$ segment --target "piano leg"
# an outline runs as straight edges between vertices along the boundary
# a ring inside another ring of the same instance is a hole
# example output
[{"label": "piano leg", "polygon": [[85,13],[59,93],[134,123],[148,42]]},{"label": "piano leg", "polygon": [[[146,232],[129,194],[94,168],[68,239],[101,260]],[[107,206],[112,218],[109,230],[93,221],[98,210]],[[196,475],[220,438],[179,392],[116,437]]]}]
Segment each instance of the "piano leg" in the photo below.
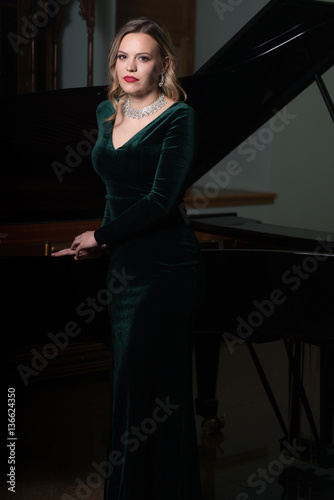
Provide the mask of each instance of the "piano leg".
[{"label": "piano leg", "polygon": [[286,347],[289,358],[289,410],[290,414],[289,429],[290,442],[295,438],[299,438],[300,432],[301,406],[299,386],[301,363],[301,344],[298,342],[290,344],[291,343],[286,342]]},{"label": "piano leg", "polygon": [[196,414],[209,419],[217,417],[218,401],[216,398],[216,389],[218,370],[219,358],[221,339],[221,334],[206,333],[194,333],[195,364],[196,368],[197,392],[197,397],[195,400],[195,408]]},{"label": "piano leg", "polygon": [[318,432],[306,392],[305,391],[302,378],[303,364],[303,344],[299,341],[289,341],[285,339],[284,341],[289,360],[290,384],[289,396],[290,398],[290,430],[289,428],[290,442],[292,443],[294,439],[300,439],[301,429],[301,405],[303,406],[312,434],[318,448],[320,444],[320,438]]},{"label": "piano leg", "polygon": [[[333,362],[334,348],[327,345],[321,347],[320,411],[320,432],[318,432],[307,396],[304,387],[302,378],[303,364],[303,343],[299,341],[291,341],[285,340],[285,344],[289,359],[290,369],[290,424],[289,441],[291,445],[296,439],[304,449],[302,453],[303,457],[324,468],[332,468],[334,465],[333,426],[334,422],[334,367]],[[300,423],[301,415],[301,403],[304,409],[312,435],[312,440],[301,437],[301,427]]]}]

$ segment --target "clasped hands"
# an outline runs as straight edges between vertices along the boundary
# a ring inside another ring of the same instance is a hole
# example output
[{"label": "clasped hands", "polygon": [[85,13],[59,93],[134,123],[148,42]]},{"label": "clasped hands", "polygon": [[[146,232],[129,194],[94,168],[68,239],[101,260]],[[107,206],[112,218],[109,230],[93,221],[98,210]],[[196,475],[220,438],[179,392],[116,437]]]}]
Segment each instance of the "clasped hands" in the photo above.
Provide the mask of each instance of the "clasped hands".
[{"label": "clasped hands", "polygon": [[77,236],[76,236],[73,242],[70,247],[53,253],[52,252],[51,256],[56,257],[60,257],[70,255],[74,256],[74,259],[78,261],[89,259],[97,258],[106,252],[108,246],[104,245],[99,245],[96,241],[94,235],[94,231],[87,231]]}]

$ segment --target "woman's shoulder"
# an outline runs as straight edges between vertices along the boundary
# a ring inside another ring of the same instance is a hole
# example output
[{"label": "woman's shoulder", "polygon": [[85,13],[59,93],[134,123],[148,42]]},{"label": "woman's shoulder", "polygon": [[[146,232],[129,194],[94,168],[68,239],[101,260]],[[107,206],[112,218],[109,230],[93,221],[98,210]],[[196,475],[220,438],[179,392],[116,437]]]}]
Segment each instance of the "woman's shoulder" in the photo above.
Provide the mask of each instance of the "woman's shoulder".
[{"label": "woman's shoulder", "polygon": [[98,104],[98,105],[96,109],[97,112],[99,113],[107,111],[107,112],[114,111],[114,109],[109,99],[107,99],[102,101]]},{"label": "woman's shoulder", "polygon": [[175,101],[170,108],[172,114],[175,118],[178,117],[184,117],[188,119],[197,120],[197,114],[194,108],[189,104],[185,102],[181,101]]},{"label": "woman's shoulder", "polygon": [[172,108],[174,112],[183,113],[181,112],[190,114],[195,113],[195,111],[193,107],[189,104],[187,102],[181,101],[174,101],[170,107]]},{"label": "woman's shoulder", "polygon": [[96,109],[96,114],[98,118],[107,118],[112,115],[115,111],[109,99],[107,99],[101,102],[100,102]]},{"label": "woman's shoulder", "polygon": [[176,110],[184,111],[188,112],[192,112],[194,111],[193,107],[186,102],[182,101],[174,101],[174,103],[172,104]]}]

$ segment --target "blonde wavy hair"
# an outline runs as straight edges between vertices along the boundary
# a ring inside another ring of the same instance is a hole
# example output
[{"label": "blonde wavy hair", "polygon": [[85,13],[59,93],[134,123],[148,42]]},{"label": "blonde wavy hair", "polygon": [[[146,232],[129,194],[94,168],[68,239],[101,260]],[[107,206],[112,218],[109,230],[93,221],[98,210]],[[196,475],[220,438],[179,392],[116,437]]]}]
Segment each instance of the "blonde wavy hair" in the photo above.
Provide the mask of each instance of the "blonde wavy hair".
[{"label": "blonde wavy hair", "polygon": [[150,35],[158,44],[162,58],[168,57],[170,62],[168,67],[164,75],[164,83],[162,89],[163,93],[169,98],[175,101],[185,101],[187,97],[186,93],[177,80],[175,71],[176,65],[176,59],[170,35],[161,23],[155,19],[147,17],[143,17],[129,21],[117,33],[111,45],[108,56],[109,76],[108,98],[116,112],[107,120],[113,120],[117,112],[119,99],[125,94],[119,83],[116,71],[116,64],[119,47],[124,36],[130,33],[144,33]]}]

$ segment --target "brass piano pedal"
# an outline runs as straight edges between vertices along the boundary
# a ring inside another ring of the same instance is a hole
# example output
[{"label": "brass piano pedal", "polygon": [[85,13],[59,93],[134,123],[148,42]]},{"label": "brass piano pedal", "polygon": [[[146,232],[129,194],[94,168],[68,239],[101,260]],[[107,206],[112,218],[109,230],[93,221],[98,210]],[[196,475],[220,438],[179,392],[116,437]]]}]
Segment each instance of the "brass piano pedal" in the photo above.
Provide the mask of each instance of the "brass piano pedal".
[{"label": "brass piano pedal", "polygon": [[225,418],[226,414],[225,413],[219,417],[215,417],[210,419],[204,419],[201,424],[201,428],[203,432],[205,435],[209,435],[213,434],[217,432],[223,428],[225,424]]}]

